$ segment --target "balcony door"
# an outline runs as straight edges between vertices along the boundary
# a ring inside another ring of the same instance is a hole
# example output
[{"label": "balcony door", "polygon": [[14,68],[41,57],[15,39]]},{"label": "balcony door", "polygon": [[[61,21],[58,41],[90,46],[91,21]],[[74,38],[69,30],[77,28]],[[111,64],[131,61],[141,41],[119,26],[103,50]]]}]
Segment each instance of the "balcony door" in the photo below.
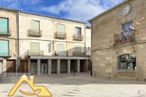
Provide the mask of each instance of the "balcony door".
[{"label": "balcony door", "polygon": [[38,42],[31,42],[30,45],[30,53],[34,55],[40,55],[40,43]]},{"label": "balcony door", "polygon": [[82,55],[81,52],[81,46],[79,45],[75,45],[74,48],[74,55],[77,56],[81,56]]},{"label": "balcony door", "polygon": [[40,21],[34,20],[32,20],[32,22],[31,26],[32,30],[33,30],[37,32],[41,31],[40,30]]},{"label": "balcony door", "polygon": [[81,27],[75,27],[75,34],[77,37],[81,37]]},{"label": "balcony door", "polygon": [[65,46],[64,44],[58,44],[57,47],[58,54],[59,56],[63,56],[66,55]]},{"label": "balcony door", "polygon": [[63,24],[57,24],[57,32],[64,33],[65,31],[65,25]]}]

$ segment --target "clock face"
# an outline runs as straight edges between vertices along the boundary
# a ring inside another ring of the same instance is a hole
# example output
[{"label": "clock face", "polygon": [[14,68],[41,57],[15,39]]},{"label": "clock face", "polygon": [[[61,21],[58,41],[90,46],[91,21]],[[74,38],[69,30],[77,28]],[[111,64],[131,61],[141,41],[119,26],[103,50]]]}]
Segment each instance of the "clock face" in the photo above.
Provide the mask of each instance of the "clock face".
[{"label": "clock face", "polygon": [[122,14],[125,16],[129,14],[131,10],[131,5],[129,4],[127,5],[126,5],[122,11]]}]

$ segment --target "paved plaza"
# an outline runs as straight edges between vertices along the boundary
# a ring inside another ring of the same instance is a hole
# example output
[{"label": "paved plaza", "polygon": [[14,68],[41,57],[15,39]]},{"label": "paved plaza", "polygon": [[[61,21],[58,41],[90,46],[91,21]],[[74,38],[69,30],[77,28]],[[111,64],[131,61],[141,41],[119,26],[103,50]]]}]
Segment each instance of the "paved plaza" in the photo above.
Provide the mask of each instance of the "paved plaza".
[{"label": "paved plaza", "polygon": [[[36,84],[43,85],[44,85],[52,92],[53,96],[54,97],[146,97],[145,95],[146,93],[146,83],[144,82],[132,80],[118,79],[110,79],[98,78],[94,78],[87,74],[82,74],[74,76],[72,75],[57,75],[51,76],[35,77],[35,80]],[[11,89],[15,82],[18,78],[10,78],[10,77],[3,80],[1,81],[0,88],[0,97],[7,97],[7,94],[10,89]],[[23,90],[28,91],[30,89],[27,84],[23,84],[20,88]],[[14,97],[28,97],[26,96],[21,94],[19,93],[21,92],[17,91]],[[37,97],[35,96],[30,96],[33,97]]]}]

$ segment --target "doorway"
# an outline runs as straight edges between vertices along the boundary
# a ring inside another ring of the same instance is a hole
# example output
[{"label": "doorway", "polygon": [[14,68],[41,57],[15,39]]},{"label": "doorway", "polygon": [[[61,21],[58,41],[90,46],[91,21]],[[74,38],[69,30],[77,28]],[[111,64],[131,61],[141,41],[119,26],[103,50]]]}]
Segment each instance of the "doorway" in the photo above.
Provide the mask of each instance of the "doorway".
[{"label": "doorway", "polygon": [[42,69],[40,71],[42,75],[47,75],[48,73],[48,63],[47,62],[49,61],[45,60],[41,60],[41,65],[40,69]]}]

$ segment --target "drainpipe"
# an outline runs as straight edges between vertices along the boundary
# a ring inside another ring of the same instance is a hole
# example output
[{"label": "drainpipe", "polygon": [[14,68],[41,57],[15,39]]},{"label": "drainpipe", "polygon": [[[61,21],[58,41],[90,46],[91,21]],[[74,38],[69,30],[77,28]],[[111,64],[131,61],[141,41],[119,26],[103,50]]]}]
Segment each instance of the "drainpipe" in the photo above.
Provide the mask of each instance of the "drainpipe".
[{"label": "drainpipe", "polygon": [[16,16],[16,32],[17,30],[16,35],[17,35],[16,38],[16,51],[17,55],[16,62],[16,77],[18,74],[18,68],[20,64],[19,50],[19,11],[17,9]]}]

